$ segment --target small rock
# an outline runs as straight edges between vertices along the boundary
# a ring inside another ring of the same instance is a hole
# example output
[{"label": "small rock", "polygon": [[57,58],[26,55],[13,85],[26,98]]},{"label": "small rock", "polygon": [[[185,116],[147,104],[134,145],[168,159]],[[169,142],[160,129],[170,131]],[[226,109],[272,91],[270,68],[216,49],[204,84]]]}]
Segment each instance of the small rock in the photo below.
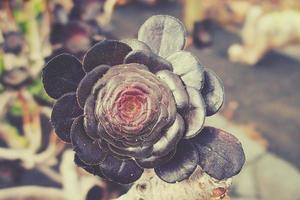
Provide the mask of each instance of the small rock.
[{"label": "small rock", "polygon": [[232,188],[234,192],[234,195],[236,195],[239,197],[246,197],[244,196],[250,197],[254,199],[258,197],[259,195],[257,188],[256,182],[256,178],[254,175],[254,169],[253,165],[246,165],[242,170],[239,175],[234,177],[233,179],[233,183]]},{"label": "small rock", "polygon": [[290,164],[283,160],[272,154],[268,154],[263,157],[254,165],[255,175],[257,182],[257,187],[259,187],[260,194],[261,200],[270,200],[268,199],[277,200],[300,200],[300,174],[298,170]]}]

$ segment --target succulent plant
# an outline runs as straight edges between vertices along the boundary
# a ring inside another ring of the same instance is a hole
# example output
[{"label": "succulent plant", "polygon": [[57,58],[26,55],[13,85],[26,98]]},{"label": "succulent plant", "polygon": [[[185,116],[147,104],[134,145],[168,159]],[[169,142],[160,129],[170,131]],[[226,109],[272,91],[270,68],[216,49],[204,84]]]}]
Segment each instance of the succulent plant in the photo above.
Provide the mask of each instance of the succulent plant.
[{"label": "succulent plant", "polygon": [[54,106],[51,118],[52,123],[59,138],[66,142],[71,143],[76,154],[75,159],[76,164],[91,173],[124,184],[133,182],[141,176],[145,168],[153,168],[158,176],[169,184],[189,178],[199,164],[210,176],[219,180],[231,177],[239,173],[245,161],[245,157],[241,144],[233,135],[212,127],[204,127],[205,117],[215,114],[222,105],[224,97],[224,90],[221,81],[213,71],[204,67],[192,53],[183,50],[186,43],[185,29],[180,21],[174,17],[163,15],[157,15],[148,19],[141,27],[138,34],[138,39],[112,40],[103,40],[89,49],[85,55],[82,63],[71,54],[60,54],[47,63],[42,74],[44,87],[49,96],[58,100]]},{"label": "succulent plant", "polygon": [[24,39],[21,33],[19,32],[13,31],[11,31],[4,34],[4,40],[3,49],[5,53],[9,53],[18,54],[21,52],[24,45]]},{"label": "succulent plant", "polygon": [[60,25],[58,24],[54,25],[51,34],[50,33],[52,43],[54,44],[58,43],[62,44],[62,50],[59,50],[65,52],[66,52],[77,55],[80,57],[80,55],[91,47],[93,33],[91,27],[88,25],[84,23],[75,21],[72,21],[64,25]]},{"label": "succulent plant", "polygon": [[[62,53],[69,53],[76,56],[76,57],[81,58],[87,50],[99,40],[99,38],[104,38],[103,33],[100,27],[95,20],[82,20],[80,16],[84,14],[85,8],[88,4],[92,8],[96,6],[93,4],[99,5],[98,0],[93,0],[91,1],[74,1],[74,5],[70,14],[59,4],[56,4],[53,10],[52,18],[53,18],[51,26],[50,41],[52,45],[62,46],[61,48],[55,49],[50,57],[51,58]],[[73,16],[73,10],[76,14],[77,9],[82,10],[83,13]]]},{"label": "succulent plant", "polygon": [[70,16],[72,19],[86,21],[93,21],[97,15],[103,11],[103,3],[107,0],[73,0],[74,5],[71,11]]},{"label": "succulent plant", "polygon": [[0,75],[0,83],[1,83],[7,88],[18,89],[22,87],[31,83],[32,79],[28,70],[26,67],[15,67],[15,68],[8,70],[3,70],[5,71],[1,74]]}]

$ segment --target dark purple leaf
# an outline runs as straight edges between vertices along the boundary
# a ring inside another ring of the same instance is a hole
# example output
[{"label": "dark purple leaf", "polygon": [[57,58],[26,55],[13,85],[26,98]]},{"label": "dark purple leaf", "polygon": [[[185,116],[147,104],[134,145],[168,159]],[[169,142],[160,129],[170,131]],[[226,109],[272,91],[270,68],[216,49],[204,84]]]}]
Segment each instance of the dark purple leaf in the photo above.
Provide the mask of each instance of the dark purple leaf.
[{"label": "dark purple leaf", "polygon": [[143,64],[148,67],[150,71],[154,73],[161,70],[172,70],[172,66],[169,62],[162,58],[156,55],[150,51],[149,52],[140,50],[136,50],[131,52],[125,57],[124,63],[136,63]]},{"label": "dark purple leaf", "polygon": [[155,156],[153,155],[147,158],[137,159],[136,160],[137,164],[142,167],[148,169],[156,167],[165,163],[172,159],[172,158],[175,154],[176,150],[176,147],[174,147],[174,149],[170,151],[167,155],[161,156]]},{"label": "dark purple leaf", "polygon": [[87,99],[84,108],[84,128],[86,132],[87,135],[94,139],[98,139],[100,138],[100,134],[98,132],[98,123],[95,117],[95,111],[94,113],[95,107],[95,97],[92,95],[90,95]]},{"label": "dark purple leaf", "polygon": [[9,53],[18,54],[21,52],[25,42],[21,32],[9,31],[2,36],[4,36],[4,40],[3,49],[5,53]]},{"label": "dark purple leaf", "polygon": [[84,129],[83,122],[83,116],[80,116],[74,120],[73,124],[71,128],[71,140],[74,150],[80,159],[81,160],[86,164],[91,165],[96,165],[101,163],[106,157],[106,152],[101,149],[97,141],[90,138],[86,133]]},{"label": "dark purple leaf", "polygon": [[86,195],[85,200],[89,200],[102,199],[106,199],[104,198],[106,193],[106,188],[101,185],[95,185],[91,188],[90,188]]},{"label": "dark purple leaf", "polygon": [[91,93],[94,85],[106,72],[109,68],[109,66],[107,65],[100,65],[88,73],[86,75],[80,82],[76,92],[77,94],[77,96],[78,102],[81,108],[83,108],[88,97]]},{"label": "dark purple leaf", "polygon": [[226,132],[216,128],[210,127],[205,127],[196,137],[191,140],[195,146],[198,152],[199,156],[199,164],[205,172],[214,178],[220,180],[229,178],[239,173],[245,161],[245,157],[243,149],[241,144],[236,137]]},{"label": "dark purple leaf", "polygon": [[77,166],[82,168],[87,171],[87,172],[100,177],[104,177],[100,169],[100,166],[98,165],[89,165],[85,164],[82,160],[81,161],[77,154],[75,154],[74,161]]},{"label": "dark purple leaf", "polygon": [[104,40],[100,42],[99,42],[92,47],[86,54],[84,58],[83,64],[84,68],[85,71],[88,72],[92,70],[96,67],[104,64],[112,66],[120,64],[122,64],[124,59],[128,53],[133,50],[126,44],[118,41],[112,40]]},{"label": "dark purple leaf", "polygon": [[153,150],[153,147],[149,146],[130,147],[125,147],[119,148],[115,146],[111,145],[109,145],[110,150],[115,153],[122,156],[129,156],[137,158],[141,158],[148,157],[150,156]]},{"label": "dark purple leaf", "polygon": [[176,115],[176,119],[175,121],[162,136],[159,141],[154,144],[153,147],[153,156],[162,156],[166,155],[177,146],[178,142],[182,139],[185,128],[184,122],[182,118],[179,114]]},{"label": "dark purple leaf", "polygon": [[79,60],[75,57],[69,54],[62,54],[55,57],[48,62],[44,68],[42,72],[42,76],[44,87],[49,96],[55,99],[57,99],[63,95],[69,92],[75,92],[79,83],[86,73],[82,70],[82,66]]},{"label": "dark purple leaf", "polygon": [[183,140],[178,144],[176,152],[174,156],[171,160],[166,163],[155,168],[154,169],[159,178],[160,178],[166,182],[171,183],[175,183],[189,178],[190,176],[195,170],[197,166],[198,162],[198,154],[195,148],[189,141]]},{"label": "dark purple leaf", "polygon": [[71,142],[70,137],[70,132],[72,124],[75,118],[83,114],[83,110],[81,110],[77,102],[75,93],[68,93],[66,94],[60,98],[58,100],[55,104],[51,115],[51,122],[54,128],[56,133],[60,139],[64,141],[69,143]]},{"label": "dark purple leaf", "polygon": [[114,157],[109,155],[100,166],[104,176],[113,181],[119,183],[124,184],[128,184],[133,182],[140,178],[143,172],[143,169],[138,166],[133,160],[120,160]]},{"label": "dark purple leaf", "polygon": [[63,41],[62,41],[64,49],[65,49],[69,52],[76,55],[78,54],[82,54],[90,48],[92,44],[91,38],[92,32],[91,28],[85,23],[83,23],[79,21],[73,21],[69,23],[64,27],[62,35],[63,35]]}]

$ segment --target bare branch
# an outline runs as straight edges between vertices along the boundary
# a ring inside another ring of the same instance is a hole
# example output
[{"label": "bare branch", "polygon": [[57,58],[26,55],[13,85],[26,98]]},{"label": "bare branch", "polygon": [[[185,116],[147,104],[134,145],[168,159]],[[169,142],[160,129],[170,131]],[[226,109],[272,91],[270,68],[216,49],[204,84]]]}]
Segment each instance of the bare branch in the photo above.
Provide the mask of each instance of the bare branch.
[{"label": "bare branch", "polygon": [[68,150],[63,154],[62,161],[62,162],[60,166],[60,170],[62,177],[63,185],[63,189],[65,194],[65,198],[68,200],[79,200],[81,199],[79,193],[80,195],[80,190],[79,177],[76,171],[75,165],[73,159],[74,161],[74,152],[70,150]]},{"label": "bare branch", "polygon": [[62,179],[60,174],[51,168],[47,166],[37,166],[37,168],[36,169],[43,173],[45,175],[52,180],[58,183],[58,184],[62,184]]},{"label": "bare branch", "polygon": [[14,92],[5,92],[0,95],[0,119],[3,118],[3,117],[6,112],[8,107],[11,103],[12,102],[13,102],[16,97],[16,93]]},{"label": "bare branch", "polygon": [[55,156],[56,154],[56,150],[55,145],[49,145],[49,146],[46,150],[39,154],[33,154],[31,153],[33,152],[22,149],[14,149],[4,148],[0,148],[0,159],[13,160],[22,160],[24,166],[28,169],[30,169],[34,167],[39,164],[47,165],[50,166],[56,164],[57,160]]}]

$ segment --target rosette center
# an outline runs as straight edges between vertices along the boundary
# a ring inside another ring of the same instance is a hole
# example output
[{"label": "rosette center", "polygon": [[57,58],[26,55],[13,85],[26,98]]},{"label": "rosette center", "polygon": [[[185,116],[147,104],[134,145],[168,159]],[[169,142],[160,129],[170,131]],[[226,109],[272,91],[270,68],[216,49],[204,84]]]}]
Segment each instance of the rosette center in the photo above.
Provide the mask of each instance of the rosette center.
[{"label": "rosette center", "polygon": [[145,66],[137,64],[126,64],[111,67],[105,75],[99,80],[98,85],[100,89],[97,95],[95,114],[98,121],[107,134],[113,138],[131,140],[130,144],[136,144],[137,140],[140,141],[148,139],[154,142],[159,138],[160,129],[173,121],[175,115],[176,109],[174,100],[170,90],[161,82],[159,78],[147,70]]},{"label": "rosette center", "polygon": [[123,91],[119,97],[116,102],[117,109],[118,111],[118,115],[124,122],[128,124],[134,122],[137,118],[141,116],[143,112],[147,102],[146,101],[146,97],[144,92],[143,91],[133,87],[130,87]]}]

